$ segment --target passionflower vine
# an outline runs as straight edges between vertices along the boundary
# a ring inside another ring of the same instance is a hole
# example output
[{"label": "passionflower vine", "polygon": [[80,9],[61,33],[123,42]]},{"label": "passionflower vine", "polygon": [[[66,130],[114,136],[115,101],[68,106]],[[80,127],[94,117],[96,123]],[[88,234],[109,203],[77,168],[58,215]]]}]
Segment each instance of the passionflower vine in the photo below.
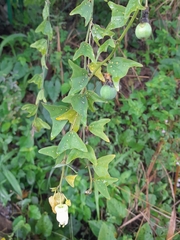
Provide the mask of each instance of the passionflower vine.
[{"label": "passionflower vine", "polygon": [[56,218],[59,223],[59,227],[63,226],[61,227],[63,227],[68,224],[68,206],[65,204],[59,204],[55,206],[56,216]]}]

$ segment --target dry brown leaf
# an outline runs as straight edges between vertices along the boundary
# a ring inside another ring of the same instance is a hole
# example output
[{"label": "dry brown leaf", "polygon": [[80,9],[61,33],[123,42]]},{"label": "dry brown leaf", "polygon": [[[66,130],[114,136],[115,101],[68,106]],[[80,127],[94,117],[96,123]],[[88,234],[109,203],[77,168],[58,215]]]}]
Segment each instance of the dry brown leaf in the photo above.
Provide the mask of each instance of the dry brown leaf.
[{"label": "dry brown leaf", "polygon": [[169,227],[166,240],[170,240],[173,239],[174,234],[176,226],[176,210],[174,206],[171,214],[170,222],[169,223]]},{"label": "dry brown leaf", "polygon": [[53,212],[56,213],[55,209],[56,205],[61,204],[63,203],[65,199],[64,194],[57,192],[59,193],[55,193],[52,197],[51,195],[48,200],[49,200],[49,205],[50,203]]}]

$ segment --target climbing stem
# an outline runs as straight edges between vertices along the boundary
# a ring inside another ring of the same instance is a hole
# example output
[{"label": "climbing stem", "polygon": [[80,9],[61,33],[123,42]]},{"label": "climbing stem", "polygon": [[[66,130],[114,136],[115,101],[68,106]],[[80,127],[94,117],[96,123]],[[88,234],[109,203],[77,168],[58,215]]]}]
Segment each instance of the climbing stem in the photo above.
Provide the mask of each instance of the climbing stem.
[{"label": "climbing stem", "polygon": [[96,68],[91,74],[89,78],[89,80],[92,78],[98,69],[112,58],[118,47],[126,34],[134,21],[139,11],[140,10],[136,10],[133,15],[131,19],[128,24],[124,30],[122,34],[116,41],[115,47],[106,59],[99,64],[98,65]]}]

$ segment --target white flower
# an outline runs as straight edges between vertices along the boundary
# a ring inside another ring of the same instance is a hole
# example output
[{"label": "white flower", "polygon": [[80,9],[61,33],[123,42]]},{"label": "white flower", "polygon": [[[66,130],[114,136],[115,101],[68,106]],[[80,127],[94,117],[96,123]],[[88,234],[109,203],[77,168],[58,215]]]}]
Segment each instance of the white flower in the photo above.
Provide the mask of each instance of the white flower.
[{"label": "white flower", "polygon": [[60,204],[56,205],[55,209],[57,216],[56,214],[56,218],[59,223],[59,227],[63,226],[61,227],[63,227],[68,224],[68,206],[65,204]]}]

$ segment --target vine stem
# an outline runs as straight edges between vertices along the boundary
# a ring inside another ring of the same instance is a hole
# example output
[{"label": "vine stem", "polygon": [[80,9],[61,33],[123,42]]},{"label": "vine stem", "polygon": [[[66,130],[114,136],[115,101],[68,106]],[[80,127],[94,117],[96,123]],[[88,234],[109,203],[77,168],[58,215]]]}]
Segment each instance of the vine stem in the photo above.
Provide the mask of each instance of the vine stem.
[{"label": "vine stem", "polygon": [[[91,19],[88,26],[86,37],[85,41],[87,44],[90,40],[91,29],[93,24],[92,22],[93,18],[91,18]],[[87,67],[87,60],[85,56],[84,58],[84,69],[88,68]],[[94,4],[94,0],[91,0],[92,7],[93,9]]]},{"label": "vine stem", "polygon": [[148,0],[146,0],[145,5],[146,8],[148,8]]},{"label": "vine stem", "polygon": [[125,29],[120,37],[116,40],[116,44],[115,47],[106,59],[100,63],[97,67],[91,74],[89,78],[89,82],[90,80],[94,75],[99,68],[112,58],[117,49],[124,37],[127,32],[131,26],[135,19],[139,11],[140,10],[136,10],[133,15],[131,19]]},{"label": "vine stem", "polygon": [[93,178],[92,180],[92,175],[90,167],[88,165],[88,170],[89,174],[90,182],[89,190],[88,190],[91,194],[92,190],[92,182]]},{"label": "vine stem", "polygon": [[61,176],[59,184],[59,189],[61,194],[62,186],[62,182],[64,175],[65,167],[63,165],[62,169]]}]

